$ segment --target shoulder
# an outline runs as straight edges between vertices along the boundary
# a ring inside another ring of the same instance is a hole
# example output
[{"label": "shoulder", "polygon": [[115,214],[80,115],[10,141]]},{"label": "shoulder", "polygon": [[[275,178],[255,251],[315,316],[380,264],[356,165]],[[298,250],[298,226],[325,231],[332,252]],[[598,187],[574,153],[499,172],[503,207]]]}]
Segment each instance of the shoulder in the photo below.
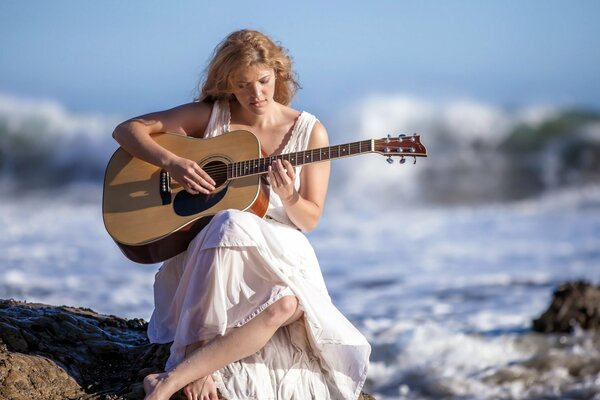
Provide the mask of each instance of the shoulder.
[{"label": "shoulder", "polygon": [[170,119],[177,121],[180,126],[183,133],[190,136],[201,137],[203,134],[209,121],[213,107],[213,103],[204,101],[200,102],[194,102],[181,105],[173,108],[167,111],[170,115]]},{"label": "shoulder", "polygon": [[301,114],[301,112],[289,106],[281,104],[279,104],[281,111],[281,113],[286,123],[293,123]]},{"label": "shoulder", "polygon": [[325,147],[329,145],[329,140],[327,131],[323,124],[317,119],[314,124],[310,133],[308,148],[311,149],[316,148]]},{"label": "shoulder", "polygon": [[175,112],[181,117],[199,118],[201,119],[205,118],[206,119],[210,118],[214,103],[202,101],[203,102],[194,102],[188,103],[175,107],[169,111]]}]

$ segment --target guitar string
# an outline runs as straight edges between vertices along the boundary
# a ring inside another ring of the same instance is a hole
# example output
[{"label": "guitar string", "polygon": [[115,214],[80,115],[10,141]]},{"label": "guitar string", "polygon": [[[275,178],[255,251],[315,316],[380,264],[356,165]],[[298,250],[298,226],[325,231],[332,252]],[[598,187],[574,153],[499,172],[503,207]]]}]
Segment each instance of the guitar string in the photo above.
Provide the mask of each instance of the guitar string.
[{"label": "guitar string", "polygon": [[[259,174],[268,172],[267,167],[270,166],[273,160],[271,157],[258,158],[260,159],[248,160],[240,161],[236,162],[203,168],[209,175],[216,174],[220,174],[227,173],[227,169],[230,165],[234,171],[235,169],[234,165],[237,164],[241,167],[241,163],[250,163],[245,167],[250,167],[254,171]],[[295,153],[290,153],[285,155],[273,156],[274,159],[290,160],[291,156]],[[311,163],[315,162],[313,160],[315,153],[311,154]],[[267,164],[264,162],[268,159],[272,161]],[[295,157],[300,159],[304,159],[304,157]],[[349,154],[353,148],[349,148]],[[324,159],[326,160],[331,158],[331,157]],[[304,166],[304,163],[300,164]]]},{"label": "guitar string", "polygon": [[[227,164],[221,164],[217,166],[208,167],[203,169],[210,175],[213,174],[227,174],[227,168],[231,165],[242,163],[250,163],[254,162],[252,168],[256,168],[259,170],[255,173],[267,173],[267,170],[260,170],[272,164],[265,165],[263,161],[271,158],[278,159],[289,159],[292,155],[296,155],[296,158],[304,159],[304,157],[298,157],[299,154],[305,155],[310,152],[311,153],[311,163],[316,151],[320,152],[322,149],[314,149],[293,153],[289,153],[270,157],[266,157],[250,160],[239,161]],[[351,144],[348,148],[349,152],[348,152],[351,156],[352,150],[361,149],[362,145],[360,142]],[[329,150],[329,160],[331,157],[331,152],[335,146],[332,146],[328,148],[325,148]],[[385,143],[385,140],[375,140],[375,144],[381,144],[381,142]],[[340,145],[337,151],[345,145]],[[405,149],[405,147],[397,146],[400,148]],[[395,147],[387,142],[386,144]]]}]

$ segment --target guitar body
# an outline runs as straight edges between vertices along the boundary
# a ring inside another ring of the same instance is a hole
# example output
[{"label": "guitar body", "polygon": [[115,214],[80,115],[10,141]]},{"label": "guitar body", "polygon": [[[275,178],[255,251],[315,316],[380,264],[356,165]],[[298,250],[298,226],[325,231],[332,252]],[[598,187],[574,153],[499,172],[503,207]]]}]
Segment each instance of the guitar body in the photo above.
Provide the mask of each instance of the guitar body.
[{"label": "guitar body", "polygon": [[200,139],[169,133],[161,133],[151,136],[158,144],[177,155],[197,162],[211,177],[216,183],[216,189],[209,195],[190,195],[162,169],[132,156],[121,148],[116,151],[109,162],[105,175],[103,198],[103,219],[108,232],[128,258],[139,263],[154,263],[166,260],[186,250],[190,242],[219,210],[234,209],[252,212],[261,217],[265,216],[269,202],[269,188],[265,177],[272,162],[277,159],[289,161],[293,166],[303,165],[368,153],[376,153],[386,156],[388,163],[393,163],[392,156],[398,156],[402,165],[408,158],[427,157],[427,150],[422,144],[418,135],[400,135],[396,138],[369,139],[355,142],[266,157],[261,157],[260,143],[253,133],[239,130],[208,139]]},{"label": "guitar body", "polygon": [[261,158],[260,142],[252,133],[245,131],[234,131],[214,138],[200,139],[169,133],[155,134],[152,138],[161,146],[182,157],[196,161],[216,181],[216,190],[209,195],[200,194],[194,195],[189,194],[160,168],[132,156],[121,148],[116,151],[109,162],[105,175],[103,198],[103,218],[107,230],[126,256],[134,261],[142,263],[154,263],[165,260],[184,251],[189,243],[217,212],[228,209],[248,210],[263,218],[268,206],[269,190],[259,174],[231,180],[227,180],[226,166],[232,162]]}]

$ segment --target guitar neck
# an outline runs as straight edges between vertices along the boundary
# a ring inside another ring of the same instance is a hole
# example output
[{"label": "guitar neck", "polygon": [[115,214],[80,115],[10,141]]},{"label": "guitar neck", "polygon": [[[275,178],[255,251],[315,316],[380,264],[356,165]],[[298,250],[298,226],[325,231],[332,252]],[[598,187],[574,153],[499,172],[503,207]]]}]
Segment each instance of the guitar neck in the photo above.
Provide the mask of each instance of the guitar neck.
[{"label": "guitar neck", "polygon": [[227,179],[234,179],[254,175],[266,174],[270,165],[276,160],[287,160],[294,166],[298,166],[325,161],[368,153],[375,152],[375,146],[373,138],[361,141],[338,145],[272,156],[261,158],[230,163],[227,167]]}]

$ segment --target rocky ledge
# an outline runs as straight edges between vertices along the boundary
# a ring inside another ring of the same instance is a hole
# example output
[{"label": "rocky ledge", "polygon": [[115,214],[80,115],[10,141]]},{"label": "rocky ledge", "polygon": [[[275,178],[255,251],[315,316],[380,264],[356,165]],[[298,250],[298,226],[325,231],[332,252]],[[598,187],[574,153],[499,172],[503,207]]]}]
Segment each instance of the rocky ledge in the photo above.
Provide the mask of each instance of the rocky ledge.
[{"label": "rocky ledge", "polygon": [[[162,370],[169,353],[169,345],[150,344],[146,336],[147,323],[140,319],[127,320],[113,316],[101,315],[85,308],[59,307],[8,300],[0,300],[0,399],[23,400],[37,399],[42,400],[132,400],[143,399],[144,394],[141,382],[145,375]],[[375,400],[370,396],[363,393],[360,400]],[[173,399],[186,399],[180,391]]]},{"label": "rocky ledge", "polygon": [[[67,399],[96,400],[123,400],[144,399],[142,380],[146,374],[161,371],[168,356],[169,345],[150,344],[146,336],[147,323],[140,319],[127,320],[113,316],[102,315],[85,308],[59,307],[8,300],[0,300],[0,399],[23,400],[63,400]],[[570,333],[578,326],[587,330],[600,331],[600,287],[586,282],[567,282],[557,288],[550,306],[539,318],[533,321],[533,330],[545,333]],[[374,400],[371,396],[363,393],[360,400]],[[186,399],[180,392],[174,399]]]},{"label": "rocky ledge", "polygon": [[567,282],[562,284],[555,290],[551,304],[545,312],[538,318],[533,321],[533,330],[542,333],[571,333],[577,327],[586,330],[592,330],[596,332],[600,332],[600,286],[596,286],[584,281],[578,281],[576,282]]}]

